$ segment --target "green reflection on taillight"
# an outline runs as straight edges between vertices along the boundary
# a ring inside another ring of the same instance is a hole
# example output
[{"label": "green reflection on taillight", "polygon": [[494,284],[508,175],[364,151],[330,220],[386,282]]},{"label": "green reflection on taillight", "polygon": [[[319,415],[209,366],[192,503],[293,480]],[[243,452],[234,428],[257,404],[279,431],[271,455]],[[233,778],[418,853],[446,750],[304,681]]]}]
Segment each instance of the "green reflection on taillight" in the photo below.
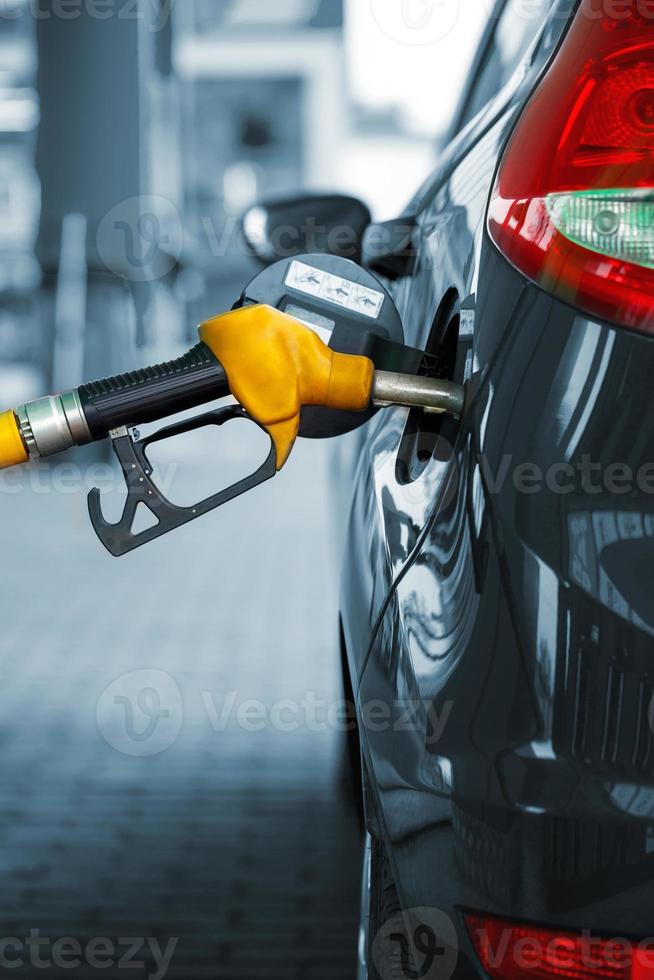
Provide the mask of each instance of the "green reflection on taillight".
[{"label": "green reflection on taillight", "polygon": [[546,200],[549,216],[558,231],[573,242],[599,253],[654,269],[654,190],[636,190],[608,190],[550,194]]}]

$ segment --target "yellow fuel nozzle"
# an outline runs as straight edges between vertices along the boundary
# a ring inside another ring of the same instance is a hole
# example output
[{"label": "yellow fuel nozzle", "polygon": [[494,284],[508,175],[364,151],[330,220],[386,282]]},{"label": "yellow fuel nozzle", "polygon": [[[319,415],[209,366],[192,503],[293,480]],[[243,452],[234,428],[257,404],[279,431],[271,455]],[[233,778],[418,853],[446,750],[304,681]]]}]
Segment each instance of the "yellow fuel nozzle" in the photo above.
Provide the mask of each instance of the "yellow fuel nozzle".
[{"label": "yellow fuel nozzle", "polygon": [[29,456],[21,435],[18,421],[12,409],[0,414],[0,470],[28,462]]},{"label": "yellow fuel nozzle", "polygon": [[30,459],[49,456],[103,438],[124,427],[154,421],[232,393],[251,417],[268,431],[274,444],[277,470],[283,468],[299,431],[301,409],[305,405],[364,412],[371,403],[374,369],[370,359],[335,353],[311,329],[289,316],[269,306],[248,306],[208,321],[200,327],[201,344],[176,361],[83,386],[73,391],[42,398],[0,415],[0,469],[24,463]]},{"label": "yellow fuel nozzle", "polygon": [[87,385],[59,395],[47,396],[0,415],[0,469],[21,464],[32,458],[46,457],[112,435],[134,425],[155,421],[232,393],[251,418],[268,431],[274,445],[276,470],[280,470],[287,461],[299,431],[302,407],[313,406],[348,412],[365,412],[372,407],[398,405],[461,416],[464,405],[464,388],[441,379],[378,371],[368,357],[338,353],[327,346],[313,330],[293,317],[267,305],[248,305],[205,322],[199,329],[201,343],[178,360]]},{"label": "yellow fuel nozzle", "polygon": [[243,308],[211,319],[200,326],[200,337],[221,363],[227,375],[231,392],[250,415],[268,431],[275,445],[278,470],[282,468],[291,451],[299,430],[301,407],[318,406],[349,411],[365,411],[371,404],[374,374],[374,362],[364,357],[340,354],[327,347],[315,333],[298,321],[274,308],[262,305]]},{"label": "yellow fuel nozzle", "polygon": [[[305,406],[362,414],[362,422],[369,418],[369,410],[379,406],[401,406],[462,417],[466,396],[462,386],[438,378],[378,370],[369,357],[335,352],[306,324],[268,305],[246,304],[237,310],[209,320],[200,327],[200,344],[176,360],[94,382],[58,395],[47,396],[0,414],[0,468],[10,467],[110,437],[127,484],[127,499],[121,520],[111,523],[104,517],[99,489],[89,494],[89,514],[96,533],[109,552],[117,558],[211,511],[274,477],[288,459],[300,429],[301,413]],[[220,425],[249,417],[268,432],[273,443],[267,458],[254,474],[191,507],[175,506],[163,495],[153,480],[146,453],[151,444],[209,425]],[[143,438],[128,428],[172,416],[231,394],[239,403],[177,422]],[[135,517],[143,504],[157,520],[144,530],[135,531]],[[393,367],[400,345],[393,343],[386,365]]]}]

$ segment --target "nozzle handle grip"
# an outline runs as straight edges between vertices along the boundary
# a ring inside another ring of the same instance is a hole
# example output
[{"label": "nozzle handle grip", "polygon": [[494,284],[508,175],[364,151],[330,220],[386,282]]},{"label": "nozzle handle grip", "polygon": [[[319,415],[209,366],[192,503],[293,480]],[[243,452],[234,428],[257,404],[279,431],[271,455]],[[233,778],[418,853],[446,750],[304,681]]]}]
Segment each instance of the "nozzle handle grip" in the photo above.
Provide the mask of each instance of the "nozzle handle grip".
[{"label": "nozzle handle grip", "polygon": [[226,374],[218,360],[206,344],[200,343],[179,359],[87,384],[77,390],[89,430],[94,440],[104,439],[111,431],[126,425],[132,426],[155,421],[224,397],[230,393]]}]

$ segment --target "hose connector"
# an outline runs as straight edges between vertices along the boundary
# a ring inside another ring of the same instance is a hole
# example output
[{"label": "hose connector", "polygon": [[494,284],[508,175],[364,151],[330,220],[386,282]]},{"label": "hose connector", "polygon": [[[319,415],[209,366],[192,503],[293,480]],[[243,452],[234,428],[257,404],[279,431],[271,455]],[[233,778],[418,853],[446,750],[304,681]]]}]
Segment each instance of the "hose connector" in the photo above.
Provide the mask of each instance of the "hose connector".
[{"label": "hose connector", "polygon": [[[93,441],[77,391],[70,391],[60,395],[48,396],[20,406],[15,413],[21,438],[30,459],[47,457],[77,446],[85,445]],[[5,465],[16,465],[10,462]]]}]

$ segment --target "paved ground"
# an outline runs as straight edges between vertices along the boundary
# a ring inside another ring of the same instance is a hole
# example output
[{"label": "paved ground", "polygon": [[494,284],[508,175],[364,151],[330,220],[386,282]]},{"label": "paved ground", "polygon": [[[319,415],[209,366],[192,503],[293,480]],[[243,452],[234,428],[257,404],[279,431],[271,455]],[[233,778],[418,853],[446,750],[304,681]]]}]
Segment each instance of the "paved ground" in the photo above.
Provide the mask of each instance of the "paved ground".
[{"label": "paved ground", "polygon": [[[354,818],[340,786],[341,738],[326,722],[326,704],[340,698],[337,666],[335,545],[327,501],[326,447],[305,443],[284,473],[269,486],[119,562],[105,555],[89,527],[79,475],[72,468],[7,475],[0,481],[0,552],[3,556],[1,653],[0,770],[0,968],[17,959],[25,964],[14,976],[163,976],[170,941],[177,941],[166,975],[171,978],[298,978],[348,978],[353,975],[359,881],[359,852]],[[247,465],[252,443],[239,434],[215,454],[209,471],[193,465],[175,480],[176,492],[204,494],[206,472],[228,483]],[[127,972],[127,959],[144,960],[146,964]],[[55,940],[67,937],[76,942],[52,948]]]}]

